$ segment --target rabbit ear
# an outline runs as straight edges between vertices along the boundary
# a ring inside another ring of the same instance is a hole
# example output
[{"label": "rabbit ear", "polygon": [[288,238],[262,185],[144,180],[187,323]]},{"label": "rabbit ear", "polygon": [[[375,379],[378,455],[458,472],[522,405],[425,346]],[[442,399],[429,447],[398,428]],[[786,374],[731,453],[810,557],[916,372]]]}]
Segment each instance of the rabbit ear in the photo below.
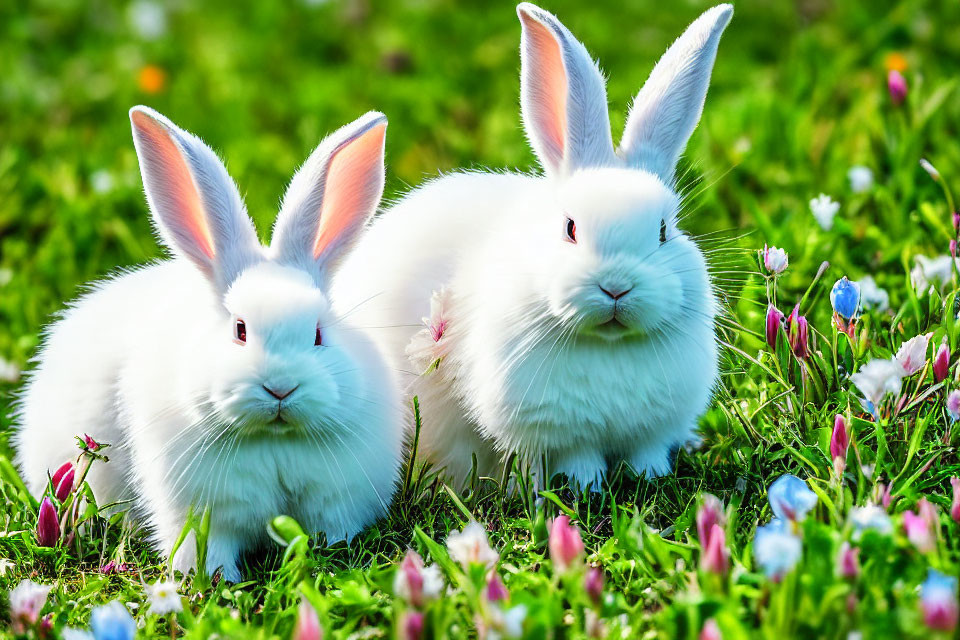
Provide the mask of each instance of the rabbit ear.
[{"label": "rabbit ear", "polygon": [[613,159],[613,151],[604,78],[584,47],[555,16],[530,3],[521,3],[516,9],[522,26],[521,47],[521,107],[526,133],[547,174],[566,174],[580,167],[610,164]]},{"label": "rabbit ear", "polygon": [[198,138],[180,129],[162,115],[147,107],[137,105],[129,113],[145,191],[155,225],[164,243],[176,253],[190,258],[221,291],[225,291],[241,270],[261,258],[261,247],[254,228],[235,185],[217,155]]},{"label": "rabbit ear", "polygon": [[318,283],[323,283],[364,225],[375,211],[382,194],[384,183],[384,149],[387,118],[380,112],[369,112],[352,123],[345,126],[324,139],[294,176],[284,196],[280,212],[275,225],[272,246],[276,260],[311,272]]},{"label": "rabbit ear", "polygon": [[645,169],[657,175],[667,184],[672,184],[677,162],[701,116],[721,34],[732,17],[733,7],[729,3],[710,8],[690,25],[659,60],[647,81],[636,97],[630,110],[619,152],[630,165]]}]

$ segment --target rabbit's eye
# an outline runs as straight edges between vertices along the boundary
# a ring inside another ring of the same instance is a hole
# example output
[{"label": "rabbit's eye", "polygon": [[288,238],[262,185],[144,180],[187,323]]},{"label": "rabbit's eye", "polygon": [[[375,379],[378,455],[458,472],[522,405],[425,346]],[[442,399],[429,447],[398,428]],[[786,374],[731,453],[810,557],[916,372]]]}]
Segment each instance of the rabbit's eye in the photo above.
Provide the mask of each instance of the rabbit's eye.
[{"label": "rabbit's eye", "polygon": [[577,243],[576,234],[576,224],[571,218],[567,217],[565,219],[565,240],[572,243]]},{"label": "rabbit's eye", "polygon": [[322,334],[319,325],[316,329],[315,336],[315,346],[321,346],[322,344]]},{"label": "rabbit's eye", "polygon": [[234,327],[234,341],[239,344],[245,344],[246,340],[247,334],[245,323],[243,320],[239,318],[235,320]]},{"label": "rabbit's eye", "polygon": [[659,241],[661,245],[665,243],[667,239],[666,236],[666,224],[664,219],[661,220]]}]

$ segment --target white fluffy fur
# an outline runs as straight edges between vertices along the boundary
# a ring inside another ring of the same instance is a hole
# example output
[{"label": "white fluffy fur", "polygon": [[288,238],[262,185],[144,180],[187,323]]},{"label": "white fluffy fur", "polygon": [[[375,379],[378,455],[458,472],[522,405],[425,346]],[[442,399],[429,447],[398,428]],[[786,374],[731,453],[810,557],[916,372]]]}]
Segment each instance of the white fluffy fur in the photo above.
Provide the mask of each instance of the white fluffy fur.
[{"label": "white fluffy fur", "polygon": [[[518,453],[530,463],[545,455],[550,472],[564,472],[583,485],[600,482],[612,461],[624,460],[651,477],[670,471],[669,451],[691,438],[716,382],[718,369],[714,322],[717,308],[701,250],[676,225],[680,200],[672,187],[672,172],[644,170],[635,157],[614,153],[608,130],[602,78],[584,49],[551,14],[524,2],[518,8],[524,30],[521,83],[525,126],[547,176],[463,172],[438,179],[416,190],[376,220],[334,282],[334,294],[357,305],[357,323],[388,328],[376,334],[398,369],[407,369],[407,394],[420,397],[423,421],[419,451],[462,481],[476,454],[481,474],[495,474],[505,454]],[[717,39],[695,39],[702,47],[685,47],[686,59],[668,53],[652,80],[662,87],[642,92],[632,111],[657,119],[668,112],[696,124],[706,90]],[[576,70],[576,79],[544,81],[541,56],[531,54],[526,29],[545,25],[562,48],[564,73]],[[562,145],[548,144],[551,97],[545,91],[565,86],[566,128]],[[658,140],[675,162],[694,126],[683,124],[664,131]],[[720,31],[733,10],[727,5],[709,10],[690,29]],[[566,241],[567,216],[576,222],[577,243]],[[600,289],[630,291],[615,303]],[[646,95],[656,95],[657,105],[642,104]],[[666,243],[659,243],[661,223],[666,226]],[[435,333],[417,325],[424,317]],[[365,277],[371,271],[381,275],[375,282]],[[616,314],[619,325],[607,323]]]},{"label": "white fluffy fur", "polygon": [[[194,263],[194,234],[178,225],[168,189],[198,189],[214,229],[254,230],[237,192],[215,155],[199,141],[148,109],[134,109],[134,132],[148,196],[162,234],[182,257],[147,265],[96,284],[51,325],[24,393],[15,440],[19,464],[32,493],[43,491],[50,470],[77,456],[75,436],[86,433],[111,445],[108,463],[94,465],[89,480],[100,505],[130,500],[134,518],[148,527],[157,549],[169,554],[191,504],[212,510],[207,569],[222,567],[227,580],[240,580],[239,554],[265,542],[268,521],[281,512],[296,517],[309,532],[323,532],[330,541],[351,537],[385,512],[394,492],[401,456],[404,414],[397,381],[371,337],[331,302],[314,277],[316,270],[268,256],[292,252],[246,245],[237,253],[238,231],[213,233],[217,252],[212,271]],[[158,154],[136,123],[149,127],[159,122],[189,157],[194,171],[193,184],[171,184],[156,176]],[[339,142],[386,120],[379,114],[370,114],[334,135]],[[173,561],[185,570],[194,564],[194,544],[190,538]],[[246,345],[234,342],[234,319],[240,316],[247,325]],[[365,219],[375,209],[380,193],[370,193],[359,214]],[[383,173],[382,147],[368,160],[370,172]],[[262,386],[282,390],[299,387],[281,403]],[[317,326],[322,331],[322,346],[314,346]],[[227,283],[215,274],[236,273]],[[220,259],[234,260],[229,272]],[[333,215],[359,215],[355,212],[329,212]]]}]

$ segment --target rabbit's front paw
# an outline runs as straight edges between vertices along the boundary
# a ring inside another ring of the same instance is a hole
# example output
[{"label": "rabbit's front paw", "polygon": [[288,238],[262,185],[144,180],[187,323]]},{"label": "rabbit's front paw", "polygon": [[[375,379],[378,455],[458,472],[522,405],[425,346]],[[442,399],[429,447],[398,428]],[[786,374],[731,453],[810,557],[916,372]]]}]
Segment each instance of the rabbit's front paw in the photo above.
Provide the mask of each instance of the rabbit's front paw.
[{"label": "rabbit's front paw", "polygon": [[234,583],[242,581],[242,575],[239,568],[240,546],[236,541],[228,538],[212,536],[208,541],[206,565],[208,575],[212,576],[218,568],[222,570],[222,578],[228,582]]},{"label": "rabbit's front paw", "polygon": [[582,491],[588,489],[599,494],[601,490],[603,481],[606,471],[606,461],[603,455],[596,451],[580,449],[565,451],[553,456],[554,461],[552,470],[554,474],[561,473],[567,476],[573,489]]}]

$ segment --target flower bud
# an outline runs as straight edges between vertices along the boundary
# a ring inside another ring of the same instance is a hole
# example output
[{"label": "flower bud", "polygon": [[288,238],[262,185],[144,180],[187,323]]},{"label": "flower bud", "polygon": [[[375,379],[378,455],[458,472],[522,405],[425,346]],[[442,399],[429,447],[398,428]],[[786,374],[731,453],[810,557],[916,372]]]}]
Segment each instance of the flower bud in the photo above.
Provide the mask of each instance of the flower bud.
[{"label": "flower bud", "polygon": [[960,419],[960,389],[955,389],[947,396],[946,407],[951,420],[955,422]]},{"label": "flower bud", "polygon": [[860,572],[859,553],[859,548],[850,546],[849,542],[844,542],[841,548],[837,561],[839,575],[846,579],[854,579],[858,577]]},{"label": "flower bud", "polygon": [[60,537],[60,526],[56,509],[49,497],[45,497],[42,502],[39,511],[36,532],[39,546],[46,547],[54,547],[57,543]]},{"label": "flower bud", "polygon": [[405,613],[401,621],[401,640],[419,640],[422,638],[424,629],[424,613],[414,611]]},{"label": "flower bud", "polygon": [[784,314],[771,304],[768,308],[766,316],[766,340],[771,349],[776,349],[777,339],[780,328],[784,322]]},{"label": "flower bud", "polygon": [[849,321],[857,317],[859,311],[861,298],[861,292],[859,284],[851,281],[845,276],[835,283],[830,294],[830,299],[833,310],[842,318]]},{"label": "flower bud", "polygon": [[725,531],[718,524],[714,524],[708,537],[707,547],[704,550],[701,557],[701,567],[704,571],[721,575],[725,574],[729,566],[729,553],[726,547],[725,536]]},{"label": "flower bud", "polygon": [[322,640],[323,636],[323,631],[317,613],[311,605],[306,599],[302,599],[299,606],[297,620],[291,640]]},{"label": "flower bud", "polygon": [[706,549],[709,541],[709,536],[712,531],[713,525],[718,524],[722,527],[725,519],[722,504],[718,498],[711,494],[704,494],[702,498],[702,502],[696,516],[698,538],[702,549]]},{"label": "flower bud", "polygon": [[830,450],[831,456],[834,462],[834,467],[839,476],[845,467],[847,452],[850,442],[850,438],[845,419],[842,415],[836,414],[830,444]]},{"label": "flower bud", "polygon": [[414,550],[408,550],[404,558],[397,569],[394,580],[394,595],[405,600],[414,606],[420,607],[423,603],[423,585],[424,581],[422,572],[424,567],[423,559]]},{"label": "flower bud", "polygon": [[960,477],[954,476],[950,478],[953,494],[950,515],[955,522],[960,523]]},{"label": "flower bud", "polygon": [[933,370],[935,382],[940,382],[946,378],[949,371],[950,351],[946,339],[940,346],[935,357],[933,365]]},{"label": "flower bud", "polygon": [[509,593],[499,576],[494,571],[489,578],[486,587],[486,597],[489,602],[497,602],[505,600],[509,597]]},{"label": "flower bud", "polygon": [[765,269],[772,274],[778,274],[783,272],[788,266],[788,255],[784,250],[776,247],[769,247],[765,245],[763,251],[763,261]]},{"label": "flower bud", "polygon": [[791,314],[787,319],[787,331],[788,337],[792,351],[798,358],[803,359],[808,355],[808,323],[805,317],[799,314],[799,302],[794,308]]},{"label": "flower bud", "polygon": [[565,572],[584,551],[584,546],[578,528],[570,523],[569,516],[561,515],[554,520],[549,533],[549,544],[550,556],[559,572]]},{"label": "flower bud", "polygon": [[70,469],[63,475],[59,482],[55,487],[55,495],[58,501],[63,502],[69,495],[74,490],[75,468],[71,465]]},{"label": "flower bud", "polygon": [[722,636],[718,625],[715,619],[711,618],[705,622],[701,631],[698,637],[698,640],[722,640]]},{"label": "flower bud", "polygon": [[903,103],[906,98],[908,90],[906,81],[903,75],[898,70],[889,70],[887,81],[889,94],[894,105],[899,105]]},{"label": "flower bud", "polygon": [[102,445],[95,440],[88,434],[84,434],[83,439],[86,447],[91,451],[95,452],[99,450]]},{"label": "flower bud", "polygon": [[598,567],[592,567],[587,573],[584,580],[584,588],[588,596],[595,606],[599,605],[602,597],[604,582],[603,572]]},{"label": "flower bud", "polygon": [[908,510],[903,513],[903,523],[904,529],[908,538],[918,551],[923,553],[927,553],[933,550],[935,545],[933,536],[927,519],[911,510]]},{"label": "flower bud", "polygon": [[932,630],[951,632],[956,628],[960,613],[957,602],[957,578],[945,575],[933,569],[928,569],[928,579],[921,585],[921,608],[925,625]]},{"label": "flower bud", "polygon": [[935,181],[940,181],[941,175],[934,165],[925,158],[921,158],[919,162],[922,169]]}]

